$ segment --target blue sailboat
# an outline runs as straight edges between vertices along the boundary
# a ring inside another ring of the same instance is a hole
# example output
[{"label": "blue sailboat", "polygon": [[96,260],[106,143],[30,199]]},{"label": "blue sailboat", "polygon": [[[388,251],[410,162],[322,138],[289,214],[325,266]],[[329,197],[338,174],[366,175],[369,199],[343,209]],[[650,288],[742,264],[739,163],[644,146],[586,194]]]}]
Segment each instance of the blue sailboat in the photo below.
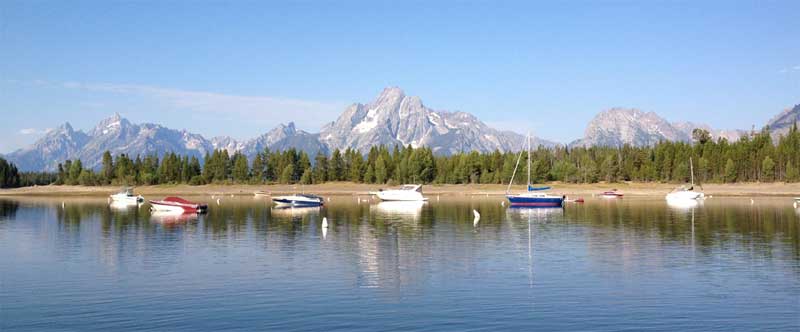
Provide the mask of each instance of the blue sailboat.
[{"label": "blue sailboat", "polygon": [[528,161],[528,173],[527,190],[525,193],[517,194],[510,194],[510,190],[523,152],[520,151],[511,179],[506,192],[506,196],[509,202],[512,207],[563,207],[564,198],[566,197],[562,196],[551,195],[545,191],[551,189],[549,186],[537,187],[531,185],[530,176],[530,150],[531,146],[530,141],[530,135],[527,139]]}]

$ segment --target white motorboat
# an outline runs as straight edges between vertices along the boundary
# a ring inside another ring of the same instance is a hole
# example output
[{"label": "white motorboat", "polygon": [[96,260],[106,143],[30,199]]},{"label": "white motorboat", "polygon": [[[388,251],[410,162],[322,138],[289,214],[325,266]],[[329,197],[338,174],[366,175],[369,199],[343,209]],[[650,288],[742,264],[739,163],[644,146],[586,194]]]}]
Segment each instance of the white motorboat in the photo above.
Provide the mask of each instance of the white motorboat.
[{"label": "white motorboat", "polygon": [[427,198],[423,197],[422,192],[422,185],[408,184],[396,189],[380,190],[376,192],[371,192],[370,194],[374,195],[383,201],[427,201]]},{"label": "white motorboat", "polygon": [[116,203],[136,204],[144,202],[144,197],[140,195],[135,195],[131,186],[126,188],[122,188],[118,193],[110,195],[111,200]]},{"label": "white motorboat", "polygon": [[691,185],[690,187],[682,186],[674,190],[666,195],[666,199],[669,201],[692,200],[701,200],[705,198],[704,192],[696,191],[694,189],[694,184],[693,169],[692,160],[690,157],[690,169]]},{"label": "white motorboat", "polygon": [[274,196],[272,199],[273,202],[279,206],[305,207],[318,206],[322,206],[324,202],[323,198],[319,196],[308,194],[294,194],[296,195],[280,196]]}]

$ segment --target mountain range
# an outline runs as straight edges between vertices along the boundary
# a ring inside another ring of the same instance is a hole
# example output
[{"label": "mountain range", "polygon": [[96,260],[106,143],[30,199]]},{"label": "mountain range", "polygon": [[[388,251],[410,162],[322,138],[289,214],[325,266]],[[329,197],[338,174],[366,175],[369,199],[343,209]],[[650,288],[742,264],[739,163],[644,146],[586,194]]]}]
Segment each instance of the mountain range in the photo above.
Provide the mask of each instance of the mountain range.
[{"label": "mountain range", "polygon": [[[201,158],[216,149],[225,149],[230,153],[241,152],[250,157],[267,148],[273,151],[295,148],[307,152],[312,158],[318,151],[326,154],[336,149],[353,148],[365,153],[375,145],[405,145],[430,147],[435,153],[447,155],[463,151],[517,151],[523,147],[525,137],[521,134],[491,128],[470,113],[435,110],[425,106],[419,97],[407,96],[400,88],[390,87],[383,90],[374,101],[365,104],[355,103],[346,108],[336,120],[323,126],[320,133],[311,133],[297,129],[293,123],[283,124],[258,137],[241,141],[226,136],[209,138],[183,130],[177,130],[150,123],[134,124],[117,114],[103,120],[87,132],[75,130],[68,122],[49,132],[30,146],[4,156],[24,171],[54,171],[65,159],[81,159],[86,167],[99,168],[103,152],[107,150],[116,155],[124,153],[131,156],[153,154],[161,155],[170,152]],[[584,137],[569,144],[575,146],[651,145],[663,140],[690,142],[693,128],[706,128],[715,138],[724,137],[732,141],[748,133],[742,130],[715,130],[706,125],[687,122],[671,123],[654,113],[632,109],[614,108],[599,113],[587,126]],[[800,115],[800,104],[779,114],[767,124],[777,134],[787,132]],[[532,136],[532,145],[551,147],[559,144]]]},{"label": "mountain range", "polygon": [[708,130],[713,139],[725,138],[732,142],[747,134],[745,130],[716,130],[705,124],[700,124],[689,122],[679,122],[671,123],[653,112],[646,112],[636,109],[613,108],[601,112],[590,121],[584,133],[584,137],[571,143],[570,146],[620,146],[626,144],[641,146],[653,145],[661,141],[675,141],[690,142],[692,138],[692,131],[697,128]]}]

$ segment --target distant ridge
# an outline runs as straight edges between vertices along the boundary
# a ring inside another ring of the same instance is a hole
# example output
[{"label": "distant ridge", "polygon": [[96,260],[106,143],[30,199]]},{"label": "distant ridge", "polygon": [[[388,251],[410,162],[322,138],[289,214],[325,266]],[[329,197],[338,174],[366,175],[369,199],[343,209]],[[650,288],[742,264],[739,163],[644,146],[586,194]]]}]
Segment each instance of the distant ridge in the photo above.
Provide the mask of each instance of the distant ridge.
[{"label": "distant ridge", "polygon": [[692,131],[697,128],[706,129],[714,139],[725,138],[731,141],[737,140],[748,132],[741,130],[716,130],[705,124],[699,124],[688,122],[681,122],[671,123],[653,112],[645,112],[638,109],[613,108],[601,112],[590,121],[584,133],[584,137],[571,143],[570,146],[620,146],[626,144],[636,146],[651,146],[661,141],[675,141],[690,142],[692,138]]},{"label": "distant ridge", "polygon": [[[108,151],[115,155],[124,153],[131,156],[153,154],[162,155],[169,152],[201,158],[216,149],[226,149],[229,153],[240,152],[251,158],[268,147],[272,152],[294,148],[306,152],[311,158],[319,152],[327,154],[333,150],[351,148],[365,153],[373,146],[409,145],[415,147],[428,146],[437,154],[446,155],[464,151],[519,151],[526,138],[521,134],[491,128],[469,113],[434,110],[424,105],[419,97],[406,95],[402,89],[388,86],[374,100],[365,104],[355,103],[346,108],[336,120],[323,126],[320,133],[312,133],[296,129],[294,123],[282,124],[255,138],[241,141],[225,136],[209,138],[183,130],[177,130],[150,123],[134,124],[117,114],[101,121],[88,132],[74,129],[68,122],[48,132],[31,146],[7,154],[3,157],[14,163],[23,171],[55,171],[58,164],[68,159],[81,159],[86,167],[99,168],[103,152]],[[569,144],[571,146],[619,146],[625,144],[640,146],[653,145],[663,140],[691,142],[693,128],[707,129],[714,138],[725,138],[732,141],[748,133],[742,130],[715,130],[707,125],[688,122],[671,123],[653,112],[645,112],[637,109],[614,108],[601,112],[588,124],[583,137]],[[800,104],[775,116],[768,124],[775,136],[787,132],[793,123],[800,123]],[[533,136],[533,146],[555,147],[559,144]]]}]

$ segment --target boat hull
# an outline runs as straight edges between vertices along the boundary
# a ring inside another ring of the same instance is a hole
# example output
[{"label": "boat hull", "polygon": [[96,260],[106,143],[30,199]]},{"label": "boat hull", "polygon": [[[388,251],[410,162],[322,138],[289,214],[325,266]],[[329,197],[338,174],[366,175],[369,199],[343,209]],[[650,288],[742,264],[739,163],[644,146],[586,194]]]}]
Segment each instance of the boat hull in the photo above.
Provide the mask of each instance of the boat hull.
[{"label": "boat hull", "polygon": [[153,200],[149,201],[152,211],[157,211],[169,213],[204,213],[207,209],[207,205],[198,203],[191,202],[175,197],[169,197],[162,200]]},{"label": "boat hull", "polygon": [[144,197],[142,196],[130,196],[124,195],[116,194],[110,196],[111,201],[124,204],[134,204],[143,203],[144,201]]},{"label": "boat hull", "polygon": [[691,191],[679,191],[670,193],[666,195],[666,200],[698,200],[704,198],[704,194],[699,192]]},{"label": "boat hull", "polygon": [[382,201],[396,201],[417,202],[428,201],[421,193],[415,191],[399,190],[385,190],[387,191],[372,192],[376,197]]},{"label": "boat hull", "polygon": [[294,207],[308,207],[323,206],[323,199],[311,199],[299,197],[275,197],[271,200],[279,206]]},{"label": "boat hull", "polygon": [[509,202],[512,207],[563,207],[563,198],[559,197],[536,197],[514,196],[506,196]]}]

